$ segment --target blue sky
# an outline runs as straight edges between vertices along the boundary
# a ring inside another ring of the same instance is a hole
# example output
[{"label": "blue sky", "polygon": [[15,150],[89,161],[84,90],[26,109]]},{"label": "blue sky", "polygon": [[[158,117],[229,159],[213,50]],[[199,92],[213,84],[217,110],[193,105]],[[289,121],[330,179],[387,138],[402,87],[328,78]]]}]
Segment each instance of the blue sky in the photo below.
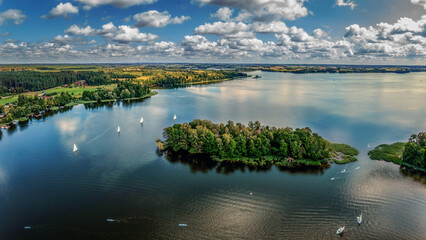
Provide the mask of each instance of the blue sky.
[{"label": "blue sky", "polygon": [[424,64],[426,53],[426,0],[287,0],[108,0],[72,0],[68,1],[46,0],[41,1],[27,0],[0,0],[0,63],[113,62],[245,62],[294,63],[415,64]]}]

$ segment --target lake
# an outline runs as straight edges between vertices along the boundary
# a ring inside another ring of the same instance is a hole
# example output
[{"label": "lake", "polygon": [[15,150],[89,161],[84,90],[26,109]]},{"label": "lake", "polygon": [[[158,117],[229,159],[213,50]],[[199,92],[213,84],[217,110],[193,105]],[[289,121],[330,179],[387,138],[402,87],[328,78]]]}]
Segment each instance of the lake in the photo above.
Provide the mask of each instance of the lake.
[{"label": "lake", "polygon": [[[70,110],[4,132],[0,144],[0,239],[240,239],[426,239],[426,186],[418,176],[402,171],[396,164],[370,160],[366,153],[378,144],[407,140],[411,134],[426,130],[426,73],[390,74],[301,74],[254,72],[263,78],[248,78],[214,84],[177,89],[160,89],[158,95],[135,103],[120,103],[108,105],[79,105]],[[197,118],[220,122],[232,121],[246,124],[251,120],[279,127],[308,127],[330,141],[346,143],[359,149],[358,161],[347,165],[331,165],[329,169],[298,171],[272,168],[265,171],[245,168],[227,169],[186,159],[169,159],[156,153],[155,139],[162,136],[163,128],[173,124],[174,113],[179,124]],[[346,226],[344,234],[338,237],[335,233],[340,226]],[[358,226],[356,217],[363,213],[363,223]],[[79,147],[78,154],[73,153],[73,143]],[[145,124],[138,123],[142,116]],[[122,129],[117,135],[117,125]]]}]

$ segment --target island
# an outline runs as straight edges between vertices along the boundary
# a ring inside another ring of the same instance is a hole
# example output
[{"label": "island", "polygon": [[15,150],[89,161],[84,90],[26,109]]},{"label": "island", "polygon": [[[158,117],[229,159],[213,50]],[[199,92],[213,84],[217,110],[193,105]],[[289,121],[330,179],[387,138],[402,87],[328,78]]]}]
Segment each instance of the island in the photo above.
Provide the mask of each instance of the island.
[{"label": "island", "polygon": [[156,143],[159,151],[168,151],[173,153],[194,154],[202,154],[214,161],[222,163],[234,163],[243,164],[249,166],[261,166],[274,165],[280,167],[325,167],[331,162],[339,164],[349,163],[357,160],[355,156],[358,154],[358,150],[346,144],[332,143],[313,132],[308,127],[293,129],[289,127],[283,128],[264,126],[258,121],[254,122],[250,121],[248,126],[230,121],[226,123],[215,124],[208,120],[196,119],[188,123],[176,124],[164,129],[163,134],[164,140],[156,139]]},{"label": "island", "polygon": [[406,143],[402,142],[398,142],[391,144],[381,144],[376,147],[372,150],[368,152],[369,157],[374,160],[382,160],[395,163],[402,166],[407,167],[426,172],[426,132],[422,132],[420,133],[411,135]]}]

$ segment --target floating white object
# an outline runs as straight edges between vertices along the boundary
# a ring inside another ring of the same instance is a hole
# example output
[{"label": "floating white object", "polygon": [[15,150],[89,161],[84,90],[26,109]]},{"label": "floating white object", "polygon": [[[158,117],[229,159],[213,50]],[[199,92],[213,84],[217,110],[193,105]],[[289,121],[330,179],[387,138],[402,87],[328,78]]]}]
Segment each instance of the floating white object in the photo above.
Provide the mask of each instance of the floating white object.
[{"label": "floating white object", "polygon": [[120,133],[120,126],[118,126],[117,133]]},{"label": "floating white object", "polygon": [[30,230],[31,228],[31,226],[25,226],[24,229],[26,230]]},{"label": "floating white object", "polygon": [[341,173],[345,173],[346,171],[344,168],[341,172]]},{"label": "floating white object", "polygon": [[177,118],[176,114],[175,116],[174,114],[173,120],[176,120]]},{"label": "floating white object", "polygon": [[335,178],[331,178],[331,180],[335,180]]},{"label": "floating white object", "polygon": [[357,216],[357,220],[358,224],[361,224],[362,220],[362,213],[358,218]]},{"label": "floating white object", "polygon": [[358,167],[354,168],[357,170],[360,169],[359,165]]},{"label": "floating white object", "polygon": [[141,117],[140,122],[142,125],[143,121],[143,117]]},{"label": "floating white object", "polygon": [[78,150],[78,149],[75,143],[73,147],[73,152],[77,152]]},{"label": "floating white object", "polygon": [[178,226],[182,227],[186,227],[188,225],[186,224],[178,224]]},{"label": "floating white object", "polygon": [[115,222],[115,219],[106,219],[107,222]]},{"label": "floating white object", "polygon": [[250,191],[250,195],[253,195],[252,191],[251,193]]},{"label": "floating white object", "polygon": [[345,227],[344,225],[343,227],[339,228],[336,232],[337,235],[338,233],[338,235],[342,233],[344,231]]}]

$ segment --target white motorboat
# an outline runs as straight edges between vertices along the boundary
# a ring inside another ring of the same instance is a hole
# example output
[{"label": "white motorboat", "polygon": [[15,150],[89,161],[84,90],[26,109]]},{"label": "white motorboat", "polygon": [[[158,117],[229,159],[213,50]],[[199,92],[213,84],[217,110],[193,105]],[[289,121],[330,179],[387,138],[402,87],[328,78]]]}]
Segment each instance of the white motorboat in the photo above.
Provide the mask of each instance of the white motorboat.
[{"label": "white motorboat", "polygon": [[343,232],[345,228],[345,226],[344,226],[340,228],[336,231],[336,235],[337,233],[338,235],[342,233],[343,233]]},{"label": "white motorboat", "polygon": [[357,217],[357,221],[359,225],[360,224],[362,223],[362,213],[361,215]]}]

